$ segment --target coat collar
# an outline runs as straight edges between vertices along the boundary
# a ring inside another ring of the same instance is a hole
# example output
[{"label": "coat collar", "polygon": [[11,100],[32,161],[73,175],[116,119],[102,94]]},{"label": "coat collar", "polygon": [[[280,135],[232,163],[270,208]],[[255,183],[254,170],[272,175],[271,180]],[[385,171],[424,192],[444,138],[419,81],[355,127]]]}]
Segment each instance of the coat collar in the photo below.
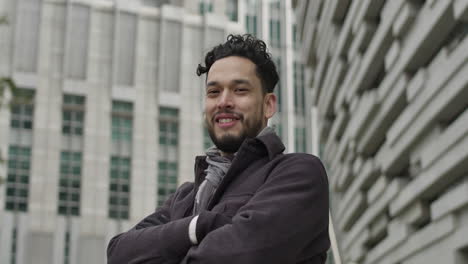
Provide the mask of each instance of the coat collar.
[{"label": "coat collar", "polygon": [[[259,136],[255,138],[250,138],[245,140],[239,149],[235,158],[234,158],[232,166],[237,167],[242,166],[247,164],[237,164],[238,162],[242,163],[243,158],[238,157],[248,157],[254,160],[263,157],[267,155],[269,160],[271,160],[277,155],[283,152],[286,149],[281,140],[276,133],[267,133],[267,134]],[[206,156],[205,155],[201,156],[197,156],[195,159],[195,183],[196,189],[201,184],[205,177],[205,173],[204,172],[208,165],[206,162]]]}]

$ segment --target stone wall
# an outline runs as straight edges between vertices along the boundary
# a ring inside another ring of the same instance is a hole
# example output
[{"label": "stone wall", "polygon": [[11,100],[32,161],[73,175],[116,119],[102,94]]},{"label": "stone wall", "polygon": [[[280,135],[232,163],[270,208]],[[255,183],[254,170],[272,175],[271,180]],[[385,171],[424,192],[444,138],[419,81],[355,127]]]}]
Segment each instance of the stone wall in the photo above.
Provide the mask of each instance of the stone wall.
[{"label": "stone wall", "polygon": [[318,129],[323,151],[321,156],[328,168],[332,205],[332,216],[343,263],[468,263],[468,10],[468,0],[413,1],[409,0],[342,0],[320,1],[295,1],[296,13],[303,45],[302,52],[308,67],[308,86],[311,90],[313,104],[318,107]]}]

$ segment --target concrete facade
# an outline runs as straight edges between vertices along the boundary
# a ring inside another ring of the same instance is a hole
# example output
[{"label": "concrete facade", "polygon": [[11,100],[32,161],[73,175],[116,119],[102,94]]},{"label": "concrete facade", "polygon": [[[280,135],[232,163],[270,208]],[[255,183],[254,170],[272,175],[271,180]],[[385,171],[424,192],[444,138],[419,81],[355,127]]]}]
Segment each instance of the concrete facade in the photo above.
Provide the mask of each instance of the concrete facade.
[{"label": "concrete facade", "polygon": [[312,130],[317,131],[322,150],[321,155],[328,168],[331,192],[331,213],[336,233],[341,263],[452,263],[457,264],[468,263],[468,188],[468,36],[468,0],[428,1],[410,1],[406,0],[386,1],[333,0],[329,1],[300,1],[294,1],[299,32],[302,42],[302,56],[307,67],[307,86],[310,90],[313,110],[318,114]]},{"label": "concrete facade", "polygon": [[[203,55],[216,44],[222,42],[229,33],[244,33],[248,1],[238,1],[238,21],[231,21],[225,16],[226,1],[205,1],[214,3],[213,11],[199,15],[197,1],[55,0],[0,0],[0,15],[7,15],[8,25],[0,25],[0,76],[12,76],[19,88],[33,92],[33,129],[23,131],[12,129],[10,122],[13,115],[5,104],[0,109],[0,148],[4,157],[8,156],[9,145],[24,145],[32,151],[29,157],[29,184],[27,198],[27,211],[8,210],[6,206],[8,184],[3,184],[0,189],[0,263],[44,263],[105,263],[105,249],[110,238],[119,232],[127,230],[144,217],[154,211],[158,201],[158,158],[168,154],[159,151],[159,108],[166,107],[178,110],[177,165],[177,184],[192,180],[194,156],[203,153],[203,96],[204,79],[195,75],[196,64],[203,62]],[[125,152],[131,153],[130,176],[129,219],[109,219],[111,155],[119,152],[111,138],[113,111],[113,101],[132,103],[132,123],[130,144],[125,144]],[[281,117],[272,121],[272,126],[285,122],[283,135],[289,151],[294,151],[294,127],[286,128],[294,122],[292,61],[295,57],[292,42],[293,13],[289,1],[281,2],[282,12],[276,15],[282,20],[282,43],[272,51],[282,59],[282,93],[287,103],[282,104]],[[58,213],[61,153],[64,149],[81,152],[80,211],[79,216],[65,216]],[[85,97],[83,131],[80,137],[69,137],[62,135],[64,94]],[[270,3],[271,1],[259,1],[259,37],[268,40]],[[8,175],[8,164],[0,164],[0,175]]]}]

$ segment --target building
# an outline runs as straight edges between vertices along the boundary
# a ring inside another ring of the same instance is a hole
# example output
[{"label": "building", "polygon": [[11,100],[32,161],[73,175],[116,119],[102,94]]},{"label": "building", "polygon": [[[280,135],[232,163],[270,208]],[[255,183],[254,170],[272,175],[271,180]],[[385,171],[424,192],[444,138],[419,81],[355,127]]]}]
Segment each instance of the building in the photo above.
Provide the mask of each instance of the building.
[{"label": "building", "polygon": [[381,1],[338,0],[324,1],[300,1],[294,1],[299,36],[303,44],[301,50],[306,66],[306,86],[311,95],[314,122],[312,130],[320,143],[322,160],[327,164],[330,180],[332,206],[331,211],[341,263],[452,263],[457,264],[468,263],[468,163],[468,1]]},{"label": "building", "polygon": [[[282,78],[278,94],[281,98],[281,109],[278,117],[270,123],[277,127],[289,150],[309,151],[310,142],[306,138],[307,116],[303,93],[302,69],[295,54],[293,12],[289,1],[269,0],[262,1],[242,0],[238,1],[76,0],[0,0],[0,16],[6,15],[8,23],[0,25],[0,76],[12,76],[21,92],[12,101],[11,109],[4,104],[0,109],[0,149],[8,161],[0,165],[0,174],[6,177],[0,189],[0,263],[105,263],[105,251],[109,239],[116,234],[130,228],[166,199],[180,183],[191,180],[193,173],[193,158],[210,144],[202,119],[204,79],[196,76],[195,69],[209,49],[225,40],[227,34],[249,32],[266,39],[279,66]],[[301,102],[300,107],[294,108],[295,102]]]}]

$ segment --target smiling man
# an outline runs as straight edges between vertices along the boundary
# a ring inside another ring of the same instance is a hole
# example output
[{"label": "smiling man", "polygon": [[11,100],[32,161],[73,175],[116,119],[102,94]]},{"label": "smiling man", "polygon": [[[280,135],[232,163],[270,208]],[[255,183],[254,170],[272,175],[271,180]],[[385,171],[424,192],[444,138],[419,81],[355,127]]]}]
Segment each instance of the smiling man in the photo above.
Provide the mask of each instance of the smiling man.
[{"label": "smiling man", "polygon": [[205,122],[214,146],[208,149],[205,156],[195,157],[195,179],[193,183],[184,183],[161,207],[130,230],[113,238],[108,245],[108,263],[173,263],[234,264],[267,263],[272,264],[305,263],[325,263],[329,246],[328,227],[328,180],[323,166],[318,158],[308,154],[284,154],[284,146],[274,130],[267,126],[268,121],[276,112],[276,97],[272,91],[279,80],[277,71],[264,42],[249,35],[229,35],[226,42],[213,48],[205,57],[205,66],[198,65],[197,75],[207,74],[206,81]]},{"label": "smiling man", "polygon": [[[213,63],[207,76],[205,113],[206,117],[206,124],[211,138],[217,147],[224,153],[235,153],[246,138],[254,138],[267,124],[267,120],[272,117],[276,110],[276,97],[274,93],[269,92],[262,88],[262,83],[256,71],[256,65],[248,59],[240,56],[229,56],[218,60]],[[273,63],[270,67],[272,78],[279,80],[274,68]]]}]

